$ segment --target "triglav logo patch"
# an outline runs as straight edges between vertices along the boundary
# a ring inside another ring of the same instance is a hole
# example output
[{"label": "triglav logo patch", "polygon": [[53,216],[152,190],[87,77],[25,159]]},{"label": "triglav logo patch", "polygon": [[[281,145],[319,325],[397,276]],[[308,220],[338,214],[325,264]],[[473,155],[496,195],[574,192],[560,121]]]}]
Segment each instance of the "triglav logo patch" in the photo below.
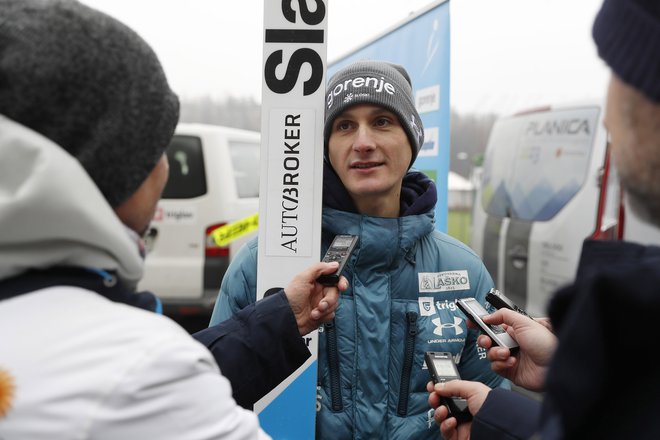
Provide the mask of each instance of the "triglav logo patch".
[{"label": "triglav logo patch", "polygon": [[434,303],[434,297],[419,297],[418,299],[420,315],[423,316],[431,316],[436,313],[436,309]]},{"label": "triglav logo patch", "polygon": [[470,284],[467,270],[459,270],[457,271],[449,271],[434,273],[418,273],[419,291],[421,293],[438,292],[462,290],[470,290]]}]

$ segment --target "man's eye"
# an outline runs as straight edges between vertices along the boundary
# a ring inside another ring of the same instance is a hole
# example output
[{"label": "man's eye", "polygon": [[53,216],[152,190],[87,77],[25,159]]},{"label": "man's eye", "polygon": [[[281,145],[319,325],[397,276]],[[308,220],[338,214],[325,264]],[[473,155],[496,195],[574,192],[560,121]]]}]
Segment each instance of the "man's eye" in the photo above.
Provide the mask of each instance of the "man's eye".
[{"label": "man's eye", "polygon": [[388,125],[391,123],[389,119],[382,117],[384,118],[378,118],[375,123],[376,126],[383,127]]},{"label": "man's eye", "polygon": [[342,131],[346,130],[350,128],[350,123],[346,121],[342,121],[342,122],[337,123],[336,128],[337,131]]}]

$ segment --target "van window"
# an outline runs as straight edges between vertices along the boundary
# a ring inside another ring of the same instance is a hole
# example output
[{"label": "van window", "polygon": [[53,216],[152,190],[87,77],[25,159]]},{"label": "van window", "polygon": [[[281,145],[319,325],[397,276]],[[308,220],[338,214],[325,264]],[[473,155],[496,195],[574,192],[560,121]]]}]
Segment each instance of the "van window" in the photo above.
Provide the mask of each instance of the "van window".
[{"label": "van window", "polygon": [[207,190],[204,162],[201,139],[195,136],[175,135],[167,149],[167,153],[169,164],[169,178],[162,196],[163,199],[182,199],[198,197],[206,194]]},{"label": "van window", "polygon": [[259,196],[259,178],[260,156],[260,144],[252,142],[234,140],[229,142],[229,147],[234,173],[235,181],[239,198],[250,198]]},{"label": "van window", "polygon": [[585,108],[562,111],[540,112],[503,120],[495,126],[485,160],[483,176],[483,189],[481,202],[486,212],[494,216],[531,221],[546,221],[551,219],[567,204],[586,182],[591,153],[597,129],[599,108]]}]

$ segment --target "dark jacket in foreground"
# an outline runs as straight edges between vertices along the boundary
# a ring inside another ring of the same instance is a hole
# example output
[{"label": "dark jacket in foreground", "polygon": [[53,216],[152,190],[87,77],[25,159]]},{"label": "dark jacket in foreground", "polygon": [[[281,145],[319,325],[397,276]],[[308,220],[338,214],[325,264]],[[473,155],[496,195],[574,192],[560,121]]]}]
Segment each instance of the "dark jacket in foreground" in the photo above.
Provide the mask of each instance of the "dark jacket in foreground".
[{"label": "dark jacket in foreground", "polygon": [[550,316],[559,340],[559,346],[549,369],[543,406],[522,396],[502,390],[492,391],[472,423],[472,439],[499,439],[528,438],[536,432],[543,439],[602,439],[609,438],[660,439],[660,424],[657,419],[660,409],[660,378],[656,363],[651,360],[656,351],[655,337],[660,316],[660,247],[621,242],[587,241],[584,245],[575,283],[557,292],[550,305]]},{"label": "dark jacket in foreground", "polygon": [[257,401],[290,375],[306,361],[311,355],[298,330],[293,313],[283,290],[278,293],[267,297],[242,309],[231,318],[219,324],[195,333],[193,337],[202,343],[211,351],[223,374],[231,383],[234,398],[238,404],[250,410]]}]

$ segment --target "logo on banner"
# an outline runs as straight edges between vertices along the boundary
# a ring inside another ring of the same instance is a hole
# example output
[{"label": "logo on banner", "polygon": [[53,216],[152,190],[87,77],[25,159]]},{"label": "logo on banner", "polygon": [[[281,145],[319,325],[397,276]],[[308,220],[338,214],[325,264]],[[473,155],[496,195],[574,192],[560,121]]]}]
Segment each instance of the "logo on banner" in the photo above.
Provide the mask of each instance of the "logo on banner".
[{"label": "logo on banner", "polygon": [[434,111],[439,110],[440,106],[440,86],[438,85],[433,86],[418,90],[415,95],[415,99],[416,101],[415,106],[420,114]]},{"label": "logo on banner", "polygon": [[[314,50],[314,45],[320,45],[318,49],[325,48],[325,33],[323,28],[295,29],[296,28],[282,29],[266,28],[264,41],[268,44],[283,45],[301,44],[306,46],[295,50],[289,58],[284,75],[280,79],[276,74],[278,67],[284,63],[284,51],[280,49],[275,50],[266,57],[264,68],[264,80],[269,90],[277,94],[287,94],[293,90],[305,65],[311,67],[311,73],[303,84],[303,96],[313,95],[323,84],[325,65],[322,57],[317,50]],[[296,23],[298,14],[304,23],[309,26],[316,26],[322,23],[326,16],[326,7],[324,2],[316,0],[316,7],[314,11],[310,11],[307,6],[307,2],[298,2],[299,11],[295,10],[290,2],[282,1],[281,6],[282,16],[291,23]]]},{"label": "logo on banner", "polygon": [[439,155],[439,132],[438,127],[431,127],[425,128],[424,142],[421,147],[419,154],[420,157],[426,156],[427,157],[435,157]]}]

